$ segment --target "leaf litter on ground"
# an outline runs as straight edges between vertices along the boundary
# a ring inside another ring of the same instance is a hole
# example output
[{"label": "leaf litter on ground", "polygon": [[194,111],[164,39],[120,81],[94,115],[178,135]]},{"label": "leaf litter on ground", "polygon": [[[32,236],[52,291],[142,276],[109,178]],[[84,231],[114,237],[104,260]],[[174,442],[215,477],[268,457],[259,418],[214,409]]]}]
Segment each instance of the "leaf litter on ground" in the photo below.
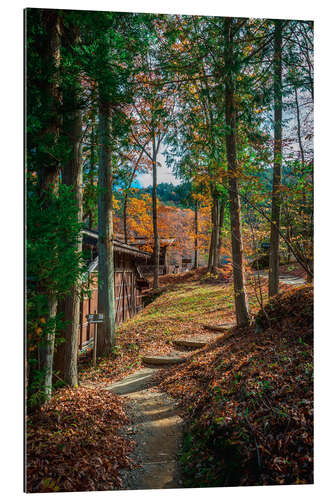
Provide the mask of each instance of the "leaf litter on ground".
[{"label": "leaf litter on ground", "polygon": [[[230,436],[230,443],[238,443],[242,450],[242,484],[282,484],[312,482],[312,369],[311,312],[307,314],[306,330],[297,309],[311,311],[310,294],[288,285],[281,285],[282,297],[290,297],[281,301],[280,319],[257,335],[254,327],[245,330],[234,328],[232,332],[208,347],[195,350],[178,347],[189,360],[181,366],[161,370],[161,379],[156,378],[155,384],[162,384],[158,387],[178,399],[188,425],[196,421],[199,429]],[[121,398],[101,389],[142,367],[142,358],[146,353],[165,354],[175,351],[171,341],[180,337],[206,336],[212,343],[217,336],[203,328],[203,324],[217,325],[234,322],[233,291],[230,276],[220,270],[215,277],[201,269],[180,275],[162,277],[160,293],[141,313],[118,327],[117,345],[111,357],[100,360],[96,369],[91,367],[91,352],[86,352],[80,359],[80,387],[76,389],[63,388],[39,411],[29,416],[27,442],[28,464],[28,491],[79,491],[121,489],[120,469],[134,466],[128,457],[134,443],[121,434],[120,427],[127,422]],[[187,455],[197,466],[199,478],[196,485],[217,485],[223,476],[222,459],[215,458],[213,477],[209,468],[202,464],[213,464],[212,453],[207,442],[203,450],[193,447],[194,455]],[[249,287],[249,298],[253,315],[259,310],[256,301],[257,291]],[[267,300],[267,280],[262,279],[262,296]],[[252,464],[260,461],[260,473]]]}]

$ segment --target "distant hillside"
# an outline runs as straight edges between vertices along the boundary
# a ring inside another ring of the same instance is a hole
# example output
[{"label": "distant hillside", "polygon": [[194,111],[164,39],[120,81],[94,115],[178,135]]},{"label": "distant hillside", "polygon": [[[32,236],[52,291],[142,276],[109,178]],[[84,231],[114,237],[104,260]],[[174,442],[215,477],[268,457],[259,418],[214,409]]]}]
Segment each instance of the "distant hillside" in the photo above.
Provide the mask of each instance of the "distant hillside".
[{"label": "distant hillside", "polygon": [[[191,197],[191,183],[184,183],[176,186],[170,183],[162,183],[157,186],[157,196],[161,202],[167,205],[175,206],[181,208],[194,208],[194,206]],[[145,188],[139,188],[139,192],[145,193],[152,194],[152,186],[149,186]]]}]

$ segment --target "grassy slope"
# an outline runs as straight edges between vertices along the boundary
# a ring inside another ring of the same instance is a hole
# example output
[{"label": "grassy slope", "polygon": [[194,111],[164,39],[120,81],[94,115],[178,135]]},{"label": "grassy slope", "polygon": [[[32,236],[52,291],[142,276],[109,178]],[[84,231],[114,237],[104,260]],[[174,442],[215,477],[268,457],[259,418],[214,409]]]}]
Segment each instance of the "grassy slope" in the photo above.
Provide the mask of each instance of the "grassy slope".
[{"label": "grassy slope", "polygon": [[312,320],[313,291],[311,286],[305,286],[295,290],[291,290],[276,297],[265,308],[270,321],[270,328],[265,315],[261,315],[260,332],[256,333],[254,328],[233,330],[233,336],[196,355],[184,365],[176,368],[161,380],[161,388],[181,400],[187,425],[187,430],[182,459],[186,477],[186,487],[211,486],[277,484],[300,484],[313,482],[313,373]]},{"label": "grassy slope", "polygon": [[[160,296],[150,304],[139,314],[120,326],[117,330],[117,346],[112,357],[108,359],[101,360],[96,370],[89,369],[89,363],[82,362],[81,381],[97,382],[107,384],[119,379],[143,365],[140,358],[147,353],[163,354],[173,351],[172,340],[182,336],[210,335],[202,326],[202,323],[220,324],[234,321],[234,302],[231,282],[221,282],[221,276],[215,279],[209,277],[201,270],[180,275],[174,275],[162,277],[161,282]],[[253,289],[249,287],[249,303],[253,313],[258,309],[256,295]],[[267,299],[267,280],[263,279],[263,297]],[[282,285],[282,290],[288,290],[288,285]],[[190,350],[187,355],[192,355]],[[214,337],[214,333],[209,336]]]},{"label": "grassy slope", "polygon": [[[269,329],[265,314],[258,323],[260,333],[255,333],[255,326],[245,330],[234,330],[234,336],[213,346],[196,352],[184,349],[190,359],[183,365],[161,372],[161,388],[181,401],[188,426],[183,459],[188,486],[209,486],[251,484],[291,484],[312,482],[312,288],[308,286],[298,288],[281,285],[282,301],[274,301],[267,309],[271,324]],[[140,367],[142,354],[148,353],[165,353],[173,350],[172,340],[180,336],[210,335],[201,323],[218,324],[234,320],[232,284],[208,279],[201,271],[177,277],[165,277],[162,281],[162,294],[140,314],[119,328],[118,347],[112,359],[103,360],[96,371],[88,370],[82,374],[82,379],[107,384]],[[249,287],[249,300],[253,314],[259,309],[254,290]],[[267,302],[267,280],[263,280],[263,296]]]},{"label": "grassy slope", "polygon": [[[183,349],[189,360],[181,366],[164,370],[161,388],[181,401],[188,424],[183,459],[188,486],[208,486],[228,484],[271,484],[312,482],[312,379],[311,312],[311,296],[306,294],[296,302],[295,296],[288,294],[285,308],[278,308],[277,322],[257,335],[253,329],[234,331],[234,336],[213,346],[193,353]],[[128,455],[132,444],[118,433],[126,418],[120,398],[107,392],[86,388],[90,386],[108,384],[141,367],[141,356],[148,351],[157,353],[173,351],[172,340],[183,335],[209,334],[200,325],[204,323],[222,323],[234,320],[232,284],[208,279],[201,271],[183,276],[162,278],[162,294],[138,315],[118,329],[118,346],[111,358],[100,360],[96,371],[89,367],[89,360],[83,361],[81,367],[81,387],[77,389],[61,389],[41,412],[31,416],[28,425],[28,491],[70,491],[119,488],[120,484],[119,468],[129,466]],[[258,308],[254,291],[250,289],[249,299],[253,313]],[[267,284],[264,280],[264,295],[266,298]],[[304,324],[303,316],[308,317],[308,324]]]}]

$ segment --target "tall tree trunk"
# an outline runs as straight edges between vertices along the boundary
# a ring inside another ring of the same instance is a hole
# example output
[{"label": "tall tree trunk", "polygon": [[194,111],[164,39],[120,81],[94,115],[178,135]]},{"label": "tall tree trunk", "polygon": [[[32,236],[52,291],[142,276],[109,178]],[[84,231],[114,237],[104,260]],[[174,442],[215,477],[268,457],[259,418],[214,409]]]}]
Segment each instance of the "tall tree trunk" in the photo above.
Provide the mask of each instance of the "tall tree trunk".
[{"label": "tall tree trunk", "polygon": [[274,47],[274,159],[271,218],[272,222],[271,226],[270,241],[269,272],[269,297],[276,295],[279,291],[279,258],[280,254],[279,249],[280,210],[281,202],[281,193],[280,189],[281,185],[282,149],[282,24],[281,20],[275,20]]},{"label": "tall tree trunk", "polygon": [[225,23],[225,67],[227,72],[226,76],[225,87],[226,123],[227,128],[226,139],[226,144],[228,167],[229,200],[230,208],[231,235],[232,249],[234,291],[237,326],[247,326],[249,323],[249,313],[247,296],[245,288],[244,263],[243,260],[243,245],[241,225],[240,200],[239,194],[237,164],[236,143],[236,122],[234,100],[234,87],[232,69],[234,64],[233,55],[233,39],[232,18],[226,18]]},{"label": "tall tree trunk", "polygon": [[[312,269],[311,258],[309,258],[309,254],[310,244],[312,247],[312,242],[309,242],[309,234],[308,227],[305,220],[306,208],[307,202],[306,197],[305,187],[302,188],[302,199],[303,225],[302,229],[304,245],[304,256],[306,260]],[[296,106],[297,126],[297,130],[298,140],[301,156],[301,165],[302,175],[306,174],[305,173],[305,157],[303,145],[302,143],[301,126],[300,114],[298,98],[298,93],[295,85],[295,100]],[[313,274],[307,273],[307,282],[313,282]],[[313,269],[310,270],[313,271]]]},{"label": "tall tree trunk", "polygon": [[134,167],[130,177],[129,182],[125,191],[124,199],[123,214],[123,220],[124,240],[127,245],[128,240],[127,219],[128,196],[131,187],[136,173],[141,159],[143,155],[144,151],[144,149],[143,148]]},{"label": "tall tree trunk", "polygon": [[[46,33],[49,33],[49,41],[43,54],[43,64],[48,68],[52,68],[53,73],[51,77],[45,84],[45,92],[48,97],[49,115],[48,123],[44,131],[47,134],[53,134],[55,143],[57,142],[59,134],[59,125],[60,121],[59,112],[59,76],[60,54],[61,32],[59,15],[56,10],[52,10],[44,9],[42,16],[42,22]],[[58,301],[56,292],[49,291],[45,292],[48,297],[48,314],[51,326],[53,324],[49,329],[45,340],[45,344],[40,347],[40,360],[44,375],[43,384],[44,400],[49,400],[52,394],[52,384],[56,321]],[[46,196],[47,192],[52,192],[57,195],[59,180],[59,162],[53,158],[48,158],[42,166],[41,164],[39,179],[39,190],[41,201]],[[41,283],[41,289],[43,289],[43,283]]]},{"label": "tall tree trunk", "polygon": [[[73,111],[65,112],[63,123],[64,136],[68,138],[68,145],[70,149],[70,157],[63,167],[63,183],[72,187],[78,211],[77,216],[77,222],[81,225],[83,212],[82,171],[81,148],[82,124],[81,112],[79,108],[79,103],[80,93],[79,82],[71,88],[64,97],[64,103]],[[61,378],[69,385],[75,387],[78,385],[78,372],[77,368],[78,346],[78,341],[80,322],[80,302],[81,282],[76,282],[72,288],[71,295],[66,297],[64,301],[64,319],[67,323],[63,332],[63,336],[65,341],[58,346],[55,356],[55,368],[60,371]],[[67,34],[67,42],[72,46],[77,45],[79,41],[79,35],[77,30],[73,27]],[[75,248],[78,253],[82,253],[82,236],[81,233]]]},{"label": "tall tree trunk", "polygon": [[214,229],[212,235],[212,260],[210,272],[213,274],[216,274],[217,267],[218,261],[217,263],[218,257],[218,250],[219,228],[219,200],[215,194],[214,201],[214,222],[213,220]]},{"label": "tall tree trunk", "polygon": [[97,355],[102,356],[110,354],[116,342],[115,323],[114,275],[113,220],[112,207],[113,209],[112,183],[113,179],[111,137],[111,104],[100,85],[99,106],[99,186],[98,211],[98,304],[99,312],[104,313],[104,322],[98,325]]},{"label": "tall tree trunk", "polygon": [[[41,351],[41,358],[42,366],[45,371],[43,388],[45,400],[50,400],[52,393],[53,366],[54,353],[55,341],[55,323],[54,327],[50,328],[46,338],[46,342]],[[49,319],[55,322],[57,313],[58,300],[56,294],[50,294],[48,299]]]},{"label": "tall tree trunk", "polygon": [[[305,157],[304,152],[301,135],[301,128],[300,113],[298,99],[298,95],[296,85],[294,89],[295,95],[296,112],[297,122],[297,134],[298,140],[301,156],[301,170],[303,176],[305,173]],[[302,222],[303,237],[305,237],[306,225],[304,219],[305,214],[306,202],[305,188],[303,186],[302,191],[302,205],[301,209],[302,215]]]},{"label": "tall tree trunk", "polygon": [[214,231],[215,225],[214,221],[215,213],[215,207],[213,202],[211,209],[211,231],[210,242],[208,258],[208,272],[211,272],[213,256],[213,251]]},{"label": "tall tree trunk", "polygon": [[224,223],[225,201],[223,197],[222,198],[220,202],[219,224],[218,238],[217,251],[217,255],[216,259],[218,264],[220,253],[222,246],[222,229],[224,225]]},{"label": "tall tree trunk", "polygon": [[[97,139],[96,126],[95,117],[95,113],[92,117],[93,121],[91,129],[91,137],[90,142],[91,140],[90,149],[90,155],[89,174],[88,176],[91,187],[92,186],[94,185],[94,181],[96,173],[95,169],[96,165],[96,155],[97,157],[95,150]],[[89,213],[89,221],[88,225],[89,229],[93,229],[93,210],[94,209],[90,208]]]},{"label": "tall tree trunk", "polygon": [[213,192],[212,197],[211,217],[212,229],[211,233],[209,253],[208,264],[208,272],[213,273],[214,271],[214,263],[216,252],[217,241],[218,231],[218,216],[219,212],[218,207],[218,199],[215,192]]},{"label": "tall tree trunk", "polygon": [[127,222],[127,213],[128,195],[128,191],[126,190],[124,197],[123,216],[123,223],[124,237],[124,241],[126,245],[128,241]]},{"label": "tall tree trunk", "polygon": [[194,224],[194,268],[197,269],[198,267],[198,255],[199,251],[198,246],[198,200],[195,200],[195,205]]},{"label": "tall tree trunk", "polygon": [[158,231],[157,206],[157,154],[155,144],[155,137],[153,140],[153,181],[152,198],[153,220],[154,244],[154,251],[153,255],[154,263],[154,273],[153,288],[156,289],[159,287],[159,269],[160,247],[160,243]]}]

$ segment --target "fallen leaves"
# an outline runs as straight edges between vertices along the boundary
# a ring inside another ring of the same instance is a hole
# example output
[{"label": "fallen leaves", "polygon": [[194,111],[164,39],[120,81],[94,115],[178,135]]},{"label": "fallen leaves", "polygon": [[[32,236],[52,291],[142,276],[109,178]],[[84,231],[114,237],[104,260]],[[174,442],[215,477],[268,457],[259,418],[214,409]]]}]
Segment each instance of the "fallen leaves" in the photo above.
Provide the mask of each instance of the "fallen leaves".
[{"label": "fallen leaves", "polygon": [[[127,420],[119,397],[101,388],[105,385],[120,379],[142,366],[142,356],[147,353],[166,354],[174,350],[172,341],[184,335],[188,338],[200,336],[216,339],[214,344],[194,352],[187,348],[179,348],[190,360],[174,368],[163,369],[158,390],[166,391],[181,402],[188,427],[187,439],[191,439],[183,456],[190,478],[190,485],[203,486],[266,484],[303,484],[312,482],[313,415],[312,360],[312,288],[307,286],[296,289],[287,285],[280,285],[284,292],[266,306],[272,325],[256,334],[254,328],[229,330],[219,339],[201,325],[232,323],[234,319],[232,284],[209,278],[201,271],[162,278],[163,293],[138,315],[119,327],[117,349],[110,358],[100,360],[96,369],[89,368],[89,353],[81,361],[81,381],[87,386],[76,389],[62,389],[42,409],[29,417],[27,443],[27,464],[28,492],[109,490],[121,488],[120,469],[132,466],[128,456],[134,443],[121,436],[120,428]],[[258,310],[254,292],[249,292],[252,313]],[[263,280],[263,297],[267,298],[267,280]]]},{"label": "fallen leaves", "polygon": [[269,328],[256,335],[254,328],[242,329],[235,328],[233,337],[217,341],[215,345],[200,352],[195,357],[160,377],[160,388],[181,401],[187,423],[187,439],[192,439],[192,444],[185,444],[183,459],[184,470],[188,477],[187,486],[214,486],[266,484],[301,484],[313,482],[313,419],[312,314],[313,290],[310,285],[290,290],[274,298],[266,307],[274,320]]},{"label": "fallen leaves", "polygon": [[98,391],[81,387],[80,389],[62,389],[44,406],[29,417],[27,425],[27,492],[85,491],[119,489],[122,485],[118,469],[131,467],[131,462],[128,456],[134,443],[119,435],[119,428],[128,421],[121,402],[121,398],[107,391]]}]

